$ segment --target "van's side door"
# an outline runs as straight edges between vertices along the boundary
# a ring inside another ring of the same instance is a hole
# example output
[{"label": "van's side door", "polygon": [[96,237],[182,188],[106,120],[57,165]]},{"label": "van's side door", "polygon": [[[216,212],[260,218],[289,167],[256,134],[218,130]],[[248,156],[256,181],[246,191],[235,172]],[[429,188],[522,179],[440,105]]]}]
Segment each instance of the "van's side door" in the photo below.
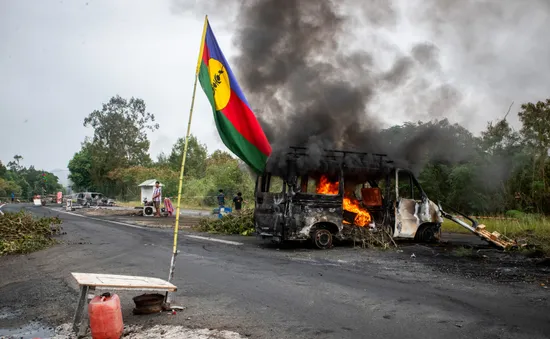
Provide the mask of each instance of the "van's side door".
[{"label": "van's side door", "polygon": [[396,193],[395,216],[395,228],[394,237],[410,238],[414,238],[420,222],[418,215],[423,193],[418,184],[414,178],[412,173],[406,170],[398,169],[395,172]]}]

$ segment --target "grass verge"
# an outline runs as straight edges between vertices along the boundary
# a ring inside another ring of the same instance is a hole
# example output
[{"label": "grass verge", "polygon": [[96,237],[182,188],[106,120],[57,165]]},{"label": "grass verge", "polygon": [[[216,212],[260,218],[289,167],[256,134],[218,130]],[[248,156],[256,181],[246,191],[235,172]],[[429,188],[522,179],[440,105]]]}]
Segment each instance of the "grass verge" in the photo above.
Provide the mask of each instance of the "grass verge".
[{"label": "grass verge", "polygon": [[7,212],[2,216],[0,216],[0,255],[13,254],[22,254],[37,251],[46,248],[55,243],[55,241],[51,236],[61,233],[61,220],[56,217],[35,218],[31,213],[24,211],[20,211],[17,213],[11,213]]}]

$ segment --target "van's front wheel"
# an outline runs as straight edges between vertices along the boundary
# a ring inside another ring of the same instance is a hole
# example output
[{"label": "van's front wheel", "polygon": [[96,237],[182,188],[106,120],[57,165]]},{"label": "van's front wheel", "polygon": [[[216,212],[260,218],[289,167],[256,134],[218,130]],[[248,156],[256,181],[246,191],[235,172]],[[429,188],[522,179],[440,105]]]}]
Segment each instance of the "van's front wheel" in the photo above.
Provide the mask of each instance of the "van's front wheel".
[{"label": "van's front wheel", "polygon": [[322,228],[318,228],[313,232],[312,237],[312,239],[315,246],[320,249],[328,249],[332,247],[333,239],[332,234],[328,229]]}]

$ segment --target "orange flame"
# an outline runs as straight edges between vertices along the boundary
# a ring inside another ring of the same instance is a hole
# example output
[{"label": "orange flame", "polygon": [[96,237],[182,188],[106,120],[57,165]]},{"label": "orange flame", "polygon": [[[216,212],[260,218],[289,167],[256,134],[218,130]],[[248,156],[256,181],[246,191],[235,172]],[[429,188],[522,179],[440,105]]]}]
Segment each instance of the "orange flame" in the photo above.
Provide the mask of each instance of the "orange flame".
[{"label": "orange flame", "polygon": [[338,194],[339,186],[339,182],[333,182],[335,183],[330,182],[328,178],[325,175],[321,176],[320,181],[317,186],[316,193],[319,194]]},{"label": "orange flame", "polygon": [[368,225],[372,221],[370,213],[360,206],[359,201],[353,198],[344,197],[343,202],[343,206],[344,210],[351,212],[356,213],[354,220],[355,225],[363,227]]},{"label": "orange flame", "polygon": [[[362,227],[366,226],[370,223],[372,219],[370,213],[365,209],[360,206],[360,202],[356,199],[345,196],[343,200],[343,209],[350,212],[356,213],[354,220],[354,224]],[[339,186],[339,182],[331,182],[327,177],[323,175],[320,180],[317,186],[316,193],[321,194],[338,194]]]}]

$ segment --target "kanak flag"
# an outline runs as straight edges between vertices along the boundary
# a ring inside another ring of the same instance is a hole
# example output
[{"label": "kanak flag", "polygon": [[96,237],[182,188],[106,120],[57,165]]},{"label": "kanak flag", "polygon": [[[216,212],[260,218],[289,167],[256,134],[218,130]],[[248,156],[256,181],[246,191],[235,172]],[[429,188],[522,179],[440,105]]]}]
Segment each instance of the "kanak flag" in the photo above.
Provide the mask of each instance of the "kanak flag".
[{"label": "kanak flag", "polygon": [[248,103],[233,73],[218,44],[207,18],[205,18],[205,24],[197,68],[197,75],[200,83],[213,108],[214,117],[218,132],[225,145],[236,155],[257,172],[260,173],[264,170],[266,162],[272,151],[270,144]]}]

